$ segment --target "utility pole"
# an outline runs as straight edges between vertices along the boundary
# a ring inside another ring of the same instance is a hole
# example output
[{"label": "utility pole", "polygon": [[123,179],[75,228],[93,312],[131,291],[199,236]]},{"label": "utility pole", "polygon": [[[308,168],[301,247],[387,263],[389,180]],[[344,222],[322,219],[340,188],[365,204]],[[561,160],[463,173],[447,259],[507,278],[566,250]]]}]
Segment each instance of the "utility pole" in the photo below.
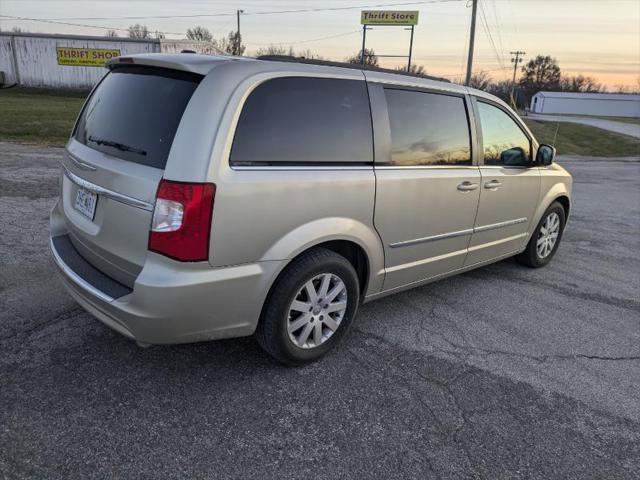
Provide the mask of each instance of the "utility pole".
[{"label": "utility pole", "polygon": [[467,69],[465,85],[469,85],[471,79],[472,71],[473,58],[475,38],[476,17],[477,11],[478,0],[473,0],[472,10],[472,14],[470,32],[470,36],[468,56]]},{"label": "utility pole", "polygon": [[368,28],[368,27],[365,23],[363,26],[363,36],[361,54],[361,65],[365,65],[365,58],[366,38],[366,32]]},{"label": "utility pole", "polygon": [[514,65],[512,84],[510,96],[511,104],[512,108],[516,108],[516,104],[514,95],[515,93],[515,89],[516,75],[518,66],[523,60],[522,56],[523,56],[527,53],[523,51],[517,51],[513,52],[510,52],[511,55],[515,55],[515,58],[511,58],[511,61]]},{"label": "utility pole", "polygon": [[237,56],[238,55],[240,55],[241,42],[240,27],[240,14],[244,12],[243,10],[237,10],[237,21],[236,44],[235,48]]}]

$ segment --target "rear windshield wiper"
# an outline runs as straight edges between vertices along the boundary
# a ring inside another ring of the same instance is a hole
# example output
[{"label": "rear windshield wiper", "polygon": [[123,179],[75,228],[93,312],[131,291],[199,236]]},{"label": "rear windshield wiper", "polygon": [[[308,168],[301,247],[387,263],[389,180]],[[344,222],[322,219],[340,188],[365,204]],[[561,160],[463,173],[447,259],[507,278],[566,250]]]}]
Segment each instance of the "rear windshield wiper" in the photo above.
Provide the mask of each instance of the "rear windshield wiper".
[{"label": "rear windshield wiper", "polygon": [[99,145],[107,146],[115,148],[121,151],[129,152],[145,156],[147,155],[147,151],[133,147],[125,144],[110,140],[93,137],[89,135],[88,140]]}]

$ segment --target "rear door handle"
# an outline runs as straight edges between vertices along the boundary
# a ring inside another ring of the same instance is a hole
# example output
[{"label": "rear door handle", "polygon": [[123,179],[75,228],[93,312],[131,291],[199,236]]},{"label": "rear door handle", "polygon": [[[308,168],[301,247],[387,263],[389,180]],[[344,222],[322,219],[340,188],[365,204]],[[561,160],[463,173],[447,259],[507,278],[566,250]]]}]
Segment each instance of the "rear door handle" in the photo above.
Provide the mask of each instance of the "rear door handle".
[{"label": "rear door handle", "polygon": [[489,181],[484,184],[484,188],[492,190],[496,190],[503,185],[502,184],[502,183],[497,180],[493,180]]},{"label": "rear door handle", "polygon": [[466,181],[461,183],[456,187],[460,191],[466,192],[471,191],[477,189],[479,185],[471,182]]}]

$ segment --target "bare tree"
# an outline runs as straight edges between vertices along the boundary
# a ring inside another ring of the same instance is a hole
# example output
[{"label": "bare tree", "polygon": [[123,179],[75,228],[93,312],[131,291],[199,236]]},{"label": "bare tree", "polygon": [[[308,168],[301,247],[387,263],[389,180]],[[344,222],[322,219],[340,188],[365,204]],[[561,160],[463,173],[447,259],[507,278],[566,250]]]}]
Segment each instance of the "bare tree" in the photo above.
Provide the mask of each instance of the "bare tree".
[{"label": "bare tree", "polygon": [[550,91],[560,89],[561,71],[556,59],[549,56],[538,55],[521,68],[523,74],[518,84],[523,88],[527,101],[538,91]]},{"label": "bare tree", "polygon": [[204,41],[210,42],[214,39],[211,33],[207,28],[201,26],[197,26],[192,29],[187,29],[186,36],[187,40]]},{"label": "bare tree", "polygon": [[107,30],[107,31],[105,34],[106,37],[115,38],[119,36],[116,30],[110,29],[111,30]]},{"label": "bare tree", "polygon": [[306,50],[299,51],[297,54],[298,57],[308,59],[312,59],[323,60],[324,58],[320,55],[316,53],[309,49],[304,49]]},{"label": "bare tree", "polygon": [[[364,48],[364,64],[371,66],[379,66],[379,62],[374,50]],[[362,49],[355,54],[347,58],[346,62],[354,64],[360,64],[362,56]]]},{"label": "bare tree", "polygon": [[128,34],[129,38],[138,39],[148,39],[152,37],[146,25],[135,24],[128,27]]},{"label": "bare tree", "polygon": [[[408,72],[409,73],[422,76],[427,76],[427,72],[424,66],[422,65],[412,64]],[[398,66],[393,69],[395,70],[405,72],[407,72],[407,68],[404,66]]]},{"label": "bare tree", "polygon": [[562,91],[573,92],[596,93],[604,90],[603,86],[592,77],[579,75],[575,76],[562,76],[560,83],[560,88]]},{"label": "bare tree", "polygon": [[489,90],[493,84],[493,81],[491,77],[487,72],[482,71],[472,75],[470,79],[469,86],[476,89],[484,91],[489,91]]},{"label": "bare tree", "polygon": [[26,31],[20,27],[14,26],[13,28],[12,26],[11,32],[16,33],[25,33]]},{"label": "bare tree", "polygon": [[246,50],[246,46],[242,44],[242,40],[240,35],[235,31],[231,31],[228,36],[213,41],[216,46],[222,50],[232,55],[236,55],[241,56],[244,52]]},{"label": "bare tree", "polygon": [[256,56],[271,55],[279,55],[295,57],[296,55],[294,50],[292,46],[286,47],[282,45],[270,45],[266,47],[262,47],[257,50],[255,54]]},{"label": "bare tree", "polygon": [[322,59],[322,57],[316,53],[309,49],[303,50],[296,52],[292,46],[274,45],[270,45],[268,46],[259,48],[255,53],[255,56],[270,55],[280,55],[293,57],[305,59]]}]

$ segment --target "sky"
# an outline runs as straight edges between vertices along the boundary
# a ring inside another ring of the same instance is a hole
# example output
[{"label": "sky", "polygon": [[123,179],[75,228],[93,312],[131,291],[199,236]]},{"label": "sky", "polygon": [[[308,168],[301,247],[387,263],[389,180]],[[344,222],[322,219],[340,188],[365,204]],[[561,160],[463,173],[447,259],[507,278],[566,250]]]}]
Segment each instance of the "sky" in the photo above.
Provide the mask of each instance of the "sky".
[{"label": "sky", "polygon": [[[9,30],[15,26],[34,32],[103,35],[107,28],[125,29],[133,23],[143,23],[153,31],[166,32],[167,38],[183,38],[187,28],[200,25],[209,29],[217,38],[236,28],[236,9],[242,9],[241,31],[248,55],[269,44],[291,45],[297,50],[308,49],[331,60],[343,60],[361,49],[360,9],[419,10],[421,15],[414,34],[413,63],[424,65],[428,73],[459,80],[465,73],[471,13],[471,0],[426,0],[422,2],[403,2],[399,0],[245,0],[237,1],[193,0],[0,0],[0,29]],[[556,57],[563,74],[592,76],[612,90],[621,85],[636,90],[640,89],[640,0],[479,0],[473,72],[485,71],[496,80],[510,79],[513,72],[510,51],[526,51],[525,61],[541,54]],[[367,47],[382,55],[408,55],[409,32],[400,27],[385,27],[367,31]],[[406,63],[405,58],[383,58],[381,66],[392,67]],[[83,26],[12,19],[5,16],[23,17],[84,25]],[[210,15],[185,18],[175,17],[180,15]],[[301,9],[317,11],[294,12]]]}]

